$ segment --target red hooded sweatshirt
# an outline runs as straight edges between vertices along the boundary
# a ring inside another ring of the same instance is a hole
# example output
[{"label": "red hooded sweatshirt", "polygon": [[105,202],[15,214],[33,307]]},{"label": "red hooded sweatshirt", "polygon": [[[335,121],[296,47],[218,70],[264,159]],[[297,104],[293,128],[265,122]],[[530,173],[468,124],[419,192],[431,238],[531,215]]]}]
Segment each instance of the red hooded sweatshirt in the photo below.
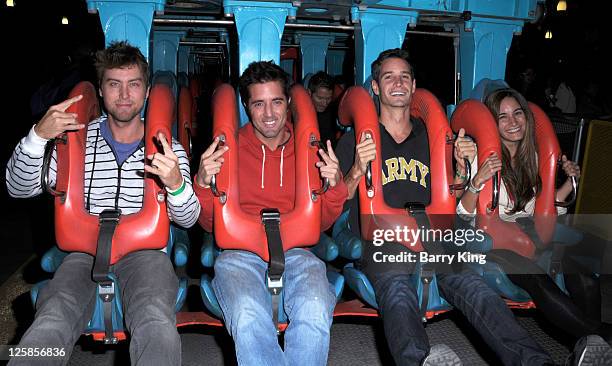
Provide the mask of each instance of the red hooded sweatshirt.
[{"label": "red hooded sweatshirt", "polygon": [[[289,140],[272,151],[256,137],[252,124],[248,123],[238,131],[239,159],[238,163],[240,204],[245,213],[259,215],[262,208],[277,208],[281,214],[291,211],[294,207],[295,195],[295,159],[293,127],[290,123],[286,125],[290,133]],[[327,230],[341,214],[344,203],[348,196],[348,191],[343,179],[340,179],[335,187],[330,187],[322,197],[322,212],[321,231]],[[212,232],[213,204],[214,197],[210,189],[202,187],[195,183],[194,190],[202,207],[199,218],[199,222],[205,230]]]}]

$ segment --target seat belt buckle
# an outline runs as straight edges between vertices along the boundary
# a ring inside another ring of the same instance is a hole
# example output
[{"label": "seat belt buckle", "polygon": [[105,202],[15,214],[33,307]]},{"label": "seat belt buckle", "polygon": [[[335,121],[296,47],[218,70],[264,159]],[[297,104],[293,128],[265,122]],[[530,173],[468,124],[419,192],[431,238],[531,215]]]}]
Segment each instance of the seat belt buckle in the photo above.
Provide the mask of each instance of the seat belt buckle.
[{"label": "seat belt buckle", "polygon": [[425,284],[431,284],[431,283],[433,280],[434,273],[433,271],[425,270],[421,272],[421,282],[423,282]]},{"label": "seat belt buckle", "polygon": [[280,222],[280,213],[278,209],[274,208],[265,208],[260,211],[261,220],[264,225],[269,222]]},{"label": "seat belt buckle", "polygon": [[106,281],[98,283],[98,294],[100,298],[101,298],[103,302],[110,302],[114,299],[115,295],[115,285],[114,281],[110,280],[111,281]]},{"label": "seat belt buckle", "polygon": [[119,222],[119,219],[121,215],[121,210],[119,209],[106,209],[99,214],[99,222],[100,224],[108,222]]},{"label": "seat belt buckle", "polygon": [[272,295],[279,295],[283,288],[283,277],[281,276],[277,279],[272,279],[268,274],[266,277],[266,284],[269,291]]}]

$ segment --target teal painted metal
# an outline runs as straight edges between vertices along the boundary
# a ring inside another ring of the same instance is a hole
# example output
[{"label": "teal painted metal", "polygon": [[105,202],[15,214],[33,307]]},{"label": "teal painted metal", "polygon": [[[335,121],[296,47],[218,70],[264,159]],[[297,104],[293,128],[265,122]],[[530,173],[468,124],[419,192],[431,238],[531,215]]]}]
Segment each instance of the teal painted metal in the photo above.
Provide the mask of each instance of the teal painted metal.
[{"label": "teal painted metal", "polygon": [[196,55],[194,54],[189,54],[188,57],[188,70],[190,75],[193,74],[197,74],[197,62]]},{"label": "teal painted metal", "polygon": [[[382,50],[401,46],[406,23],[414,25],[420,11],[443,15],[461,15],[465,20],[457,26],[457,22],[445,24],[446,28],[456,28],[460,34],[460,55],[459,68],[461,75],[460,99],[466,98],[475,85],[483,78],[504,79],[507,53],[512,41],[513,34],[520,32],[525,21],[529,21],[535,19],[537,3],[544,0],[471,1],[467,0],[365,0],[358,6],[354,6],[351,13],[353,21],[361,23],[361,28],[357,27],[355,36],[356,82],[362,84],[370,75],[370,64]],[[404,18],[408,17],[407,23]]]},{"label": "teal painted metal", "polygon": [[155,31],[153,35],[153,47],[152,68],[153,72],[159,71],[161,70],[173,72],[176,77],[177,71],[177,58],[179,47],[179,41],[185,34],[185,32],[179,31]]},{"label": "teal painted metal", "polygon": [[289,3],[282,3],[251,1],[240,1],[226,0],[224,3],[224,10],[226,14],[234,14],[235,21],[239,40],[239,71],[241,75],[250,62],[265,60],[272,60],[279,65],[280,61],[280,43],[284,28],[286,16],[295,16],[296,8]]},{"label": "teal painted metal", "polygon": [[188,74],[189,74],[189,57],[191,50],[191,46],[179,46],[178,53],[178,72],[184,72]]},{"label": "teal painted metal", "polygon": [[371,71],[371,64],[382,51],[393,48],[401,48],[406,32],[407,24],[416,25],[418,12],[414,11],[396,10],[369,8],[364,9],[354,6],[351,11],[351,15],[353,22],[360,21],[360,26],[355,28],[355,64],[356,70],[355,81],[357,85],[363,85],[365,81],[369,78]]},{"label": "teal painted metal", "polygon": [[226,63],[227,67],[226,74],[227,80],[230,81],[232,77],[232,57],[230,38],[228,32],[226,31],[221,31],[220,34],[220,40],[221,42],[225,42],[226,46],[225,45],[226,55]]},{"label": "teal painted metal", "polygon": [[288,60],[281,60],[280,63],[281,68],[291,77],[293,77],[293,66],[294,60],[290,59],[286,59]]},{"label": "teal painted metal", "polygon": [[319,71],[325,71],[326,65],[325,65],[328,47],[333,40],[333,36],[326,34],[313,34],[311,33],[307,34],[301,33],[299,38],[301,55],[302,57],[302,71],[301,75],[302,79],[309,73],[313,74]]},{"label": "teal painted metal", "polygon": [[[478,82],[484,78],[495,79],[504,79],[507,54],[512,42],[513,34],[522,30],[523,20],[510,20],[473,17],[470,21],[460,26],[460,66],[461,80],[460,99],[468,98],[471,92]],[[467,29],[468,25],[472,29]]]},{"label": "teal painted metal", "polygon": [[126,40],[131,44],[139,48],[145,57],[149,58],[149,44],[153,15],[155,11],[163,12],[165,5],[165,0],[127,0],[123,1],[109,0],[102,1],[90,0],[86,0],[89,12],[98,12],[101,23],[105,36],[105,43],[107,46],[112,42]]},{"label": "teal painted metal", "polygon": [[328,50],[327,54],[326,65],[326,72],[332,76],[341,75],[343,74],[343,65],[346,54],[346,51],[342,50]]},{"label": "teal painted metal", "polygon": [[543,2],[544,0],[483,0],[478,1],[470,0],[366,0],[361,2],[361,7],[374,7],[381,6],[397,8],[408,10],[442,13],[446,15],[460,14],[466,11],[471,12],[473,16],[485,16],[510,18],[527,20],[533,18],[535,14],[535,9],[537,2]]},{"label": "teal painted metal", "polygon": [[[239,43],[239,73],[241,74],[251,62],[272,60],[280,66],[280,45],[285,23],[287,16],[295,17],[297,9],[288,3],[224,0],[224,13],[234,15]],[[242,107],[240,107],[241,121],[242,126],[247,123],[248,119]]]}]

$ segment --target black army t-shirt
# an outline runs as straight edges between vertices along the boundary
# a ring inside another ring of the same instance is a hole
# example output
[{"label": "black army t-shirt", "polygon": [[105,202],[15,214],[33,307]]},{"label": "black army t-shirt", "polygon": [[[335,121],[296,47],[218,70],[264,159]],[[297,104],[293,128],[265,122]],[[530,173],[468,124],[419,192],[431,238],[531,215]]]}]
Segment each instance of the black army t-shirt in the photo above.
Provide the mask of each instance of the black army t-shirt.
[{"label": "black army t-shirt", "polygon": [[[383,195],[387,205],[396,208],[403,208],[407,202],[422,203],[428,206],[431,194],[430,175],[430,162],[429,147],[426,128],[422,120],[415,118],[410,118],[413,126],[411,133],[404,141],[397,143],[381,123],[379,124],[381,140],[382,160],[381,159],[382,173]],[[354,130],[342,136],[337,146],[336,153],[339,160],[341,169],[344,175],[348,174],[354,162],[355,154],[355,134]],[[352,200],[346,202],[344,209],[350,209],[349,223],[354,234],[360,235],[358,223],[359,218],[358,189]]]}]

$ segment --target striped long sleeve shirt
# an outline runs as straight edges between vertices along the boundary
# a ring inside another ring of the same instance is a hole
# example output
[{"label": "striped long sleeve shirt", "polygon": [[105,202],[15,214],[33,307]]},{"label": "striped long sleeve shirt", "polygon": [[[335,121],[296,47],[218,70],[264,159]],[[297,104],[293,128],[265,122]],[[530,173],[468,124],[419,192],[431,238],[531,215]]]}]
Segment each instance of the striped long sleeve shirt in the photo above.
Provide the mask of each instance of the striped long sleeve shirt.
[{"label": "striped long sleeve shirt", "polygon": [[[98,214],[107,209],[121,209],[123,215],[138,212],[143,205],[144,189],[144,169],[145,153],[143,144],[119,166],[111,147],[100,133],[100,125],[107,117],[101,117],[88,124],[85,158],[84,183],[84,190],[86,209],[93,214]],[[46,140],[36,135],[33,127],[25,138],[21,139],[7,165],[6,178],[8,192],[12,197],[23,198],[36,196],[42,192],[41,173]],[[179,166],[186,183],[185,189],[176,196],[167,194],[168,215],[172,221],[185,228],[191,227],[197,220],[200,212],[200,205],[193,191],[187,155],[181,145],[173,137],[172,147],[179,160]],[[49,170],[49,179],[51,186],[55,186],[57,166],[56,153],[54,150]]]}]

